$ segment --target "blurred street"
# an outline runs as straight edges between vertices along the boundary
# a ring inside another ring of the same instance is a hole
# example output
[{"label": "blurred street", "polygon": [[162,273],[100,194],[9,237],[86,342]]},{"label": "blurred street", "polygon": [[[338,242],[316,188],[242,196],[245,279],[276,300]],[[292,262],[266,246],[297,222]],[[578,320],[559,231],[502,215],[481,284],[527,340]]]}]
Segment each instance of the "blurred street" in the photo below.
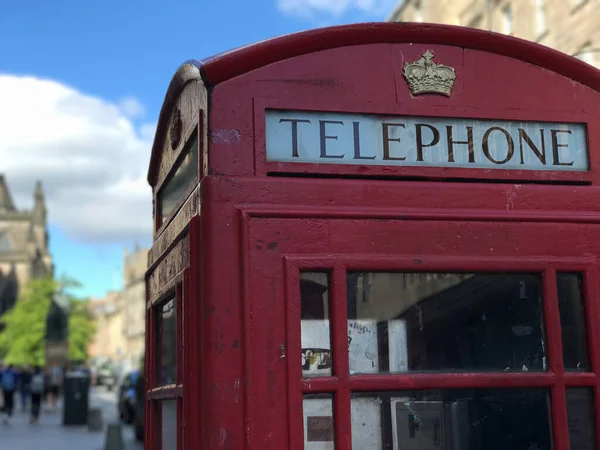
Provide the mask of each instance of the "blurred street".
[{"label": "blurred street", "polygon": [[[91,393],[90,400],[90,407],[99,407],[103,409],[104,429],[101,433],[88,431],[87,427],[63,427],[62,422],[62,414],[60,410],[53,413],[43,410],[38,424],[32,426],[29,422],[29,415],[19,409],[19,405],[9,425],[0,423],[0,450],[63,450],[67,448],[81,450],[104,450],[106,430],[107,424],[117,422],[118,418],[115,392],[109,392],[101,388],[94,388]],[[143,450],[143,445],[135,441],[132,427],[123,425],[123,439],[126,450]]]}]

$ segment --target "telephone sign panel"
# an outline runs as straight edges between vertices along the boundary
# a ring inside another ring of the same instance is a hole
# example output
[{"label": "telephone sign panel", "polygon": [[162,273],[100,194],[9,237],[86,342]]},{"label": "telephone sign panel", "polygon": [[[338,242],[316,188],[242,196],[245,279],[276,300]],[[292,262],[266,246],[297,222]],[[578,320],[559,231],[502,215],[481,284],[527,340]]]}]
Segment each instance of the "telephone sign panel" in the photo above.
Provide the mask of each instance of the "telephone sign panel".
[{"label": "telephone sign panel", "polygon": [[268,161],[326,164],[348,164],[402,166],[421,166],[521,170],[552,170],[587,171],[589,166],[586,128],[585,124],[524,122],[497,120],[475,120],[459,118],[393,117],[353,114],[268,110],[266,114],[266,153]]}]

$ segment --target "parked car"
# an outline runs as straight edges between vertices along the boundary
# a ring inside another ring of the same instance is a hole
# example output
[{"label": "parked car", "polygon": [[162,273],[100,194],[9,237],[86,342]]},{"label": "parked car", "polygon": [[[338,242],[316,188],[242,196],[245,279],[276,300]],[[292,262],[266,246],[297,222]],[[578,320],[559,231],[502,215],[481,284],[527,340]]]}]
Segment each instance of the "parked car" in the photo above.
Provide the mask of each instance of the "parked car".
[{"label": "parked car", "polygon": [[[142,368],[138,377],[135,387],[137,401],[135,407],[134,429],[136,441],[143,442],[144,436],[145,407],[145,390],[144,373]],[[143,369],[143,363],[142,366]]]},{"label": "parked car", "polygon": [[111,391],[115,387],[117,383],[117,377],[114,369],[109,365],[104,365],[97,368],[96,379],[96,386],[104,386],[107,390]]},{"label": "parked car", "polygon": [[131,424],[135,421],[137,400],[136,385],[139,376],[139,370],[134,370],[126,373],[119,384],[118,397],[118,406],[119,418],[127,424]]}]

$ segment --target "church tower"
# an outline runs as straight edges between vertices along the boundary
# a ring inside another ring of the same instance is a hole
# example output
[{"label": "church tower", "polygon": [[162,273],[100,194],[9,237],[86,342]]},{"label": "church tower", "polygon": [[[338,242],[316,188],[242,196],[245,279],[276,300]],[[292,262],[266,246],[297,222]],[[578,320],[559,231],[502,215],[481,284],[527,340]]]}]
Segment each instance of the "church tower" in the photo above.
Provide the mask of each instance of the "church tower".
[{"label": "church tower", "polygon": [[29,210],[19,210],[13,200],[6,177],[0,173],[0,314],[11,308],[17,300],[18,293],[32,278],[41,277],[52,273],[53,269],[52,257],[48,247],[47,211],[41,182],[37,182],[34,189],[33,208]]},{"label": "church tower", "polygon": [[4,177],[1,173],[0,175],[0,214],[5,213],[10,213],[16,211],[12,198]]},{"label": "church tower", "polygon": [[45,202],[45,198],[41,181],[39,179],[36,183],[34,191],[34,203],[31,217],[33,234],[38,245],[44,265],[46,268],[46,273],[51,274],[53,273],[52,260],[49,250],[49,240],[47,226],[47,210]]}]

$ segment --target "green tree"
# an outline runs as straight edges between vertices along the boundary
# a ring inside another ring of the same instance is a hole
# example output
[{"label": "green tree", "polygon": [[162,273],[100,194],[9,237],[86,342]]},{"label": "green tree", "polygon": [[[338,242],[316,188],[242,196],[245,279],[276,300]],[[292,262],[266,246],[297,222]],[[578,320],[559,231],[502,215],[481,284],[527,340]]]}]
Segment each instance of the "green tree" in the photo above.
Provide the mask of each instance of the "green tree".
[{"label": "green tree", "polygon": [[21,291],[14,307],[0,317],[0,323],[5,327],[0,333],[0,358],[7,363],[17,365],[45,365],[45,349],[46,321],[56,287],[61,286],[70,302],[70,312],[68,320],[68,332],[69,358],[74,361],[82,361],[88,358],[88,347],[95,335],[95,323],[88,309],[88,301],[79,299],[71,294],[71,290],[80,286],[78,282],[64,277],[57,281],[50,277],[31,280]]},{"label": "green tree", "polygon": [[96,329],[95,322],[89,310],[89,301],[70,298],[71,308],[68,324],[69,330],[69,358],[73,361],[83,361],[88,359],[88,348],[94,337]]},{"label": "green tree", "polygon": [[88,357],[88,348],[94,337],[96,329],[95,322],[89,309],[89,301],[77,297],[72,293],[74,289],[81,288],[81,284],[77,281],[64,275],[58,282],[66,296],[68,297],[70,306],[70,313],[68,319],[68,339],[69,359],[72,361],[85,361]]},{"label": "green tree", "polygon": [[17,365],[29,364],[34,365],[43,365],[45,361],[45,348],[46,320],[51,303],[52,296],[57,283],[50,277],[31,280],[21,291],[14,307],[0,317],[0,324],[5,327],[0,333],[0,357],[7,363]]}]

